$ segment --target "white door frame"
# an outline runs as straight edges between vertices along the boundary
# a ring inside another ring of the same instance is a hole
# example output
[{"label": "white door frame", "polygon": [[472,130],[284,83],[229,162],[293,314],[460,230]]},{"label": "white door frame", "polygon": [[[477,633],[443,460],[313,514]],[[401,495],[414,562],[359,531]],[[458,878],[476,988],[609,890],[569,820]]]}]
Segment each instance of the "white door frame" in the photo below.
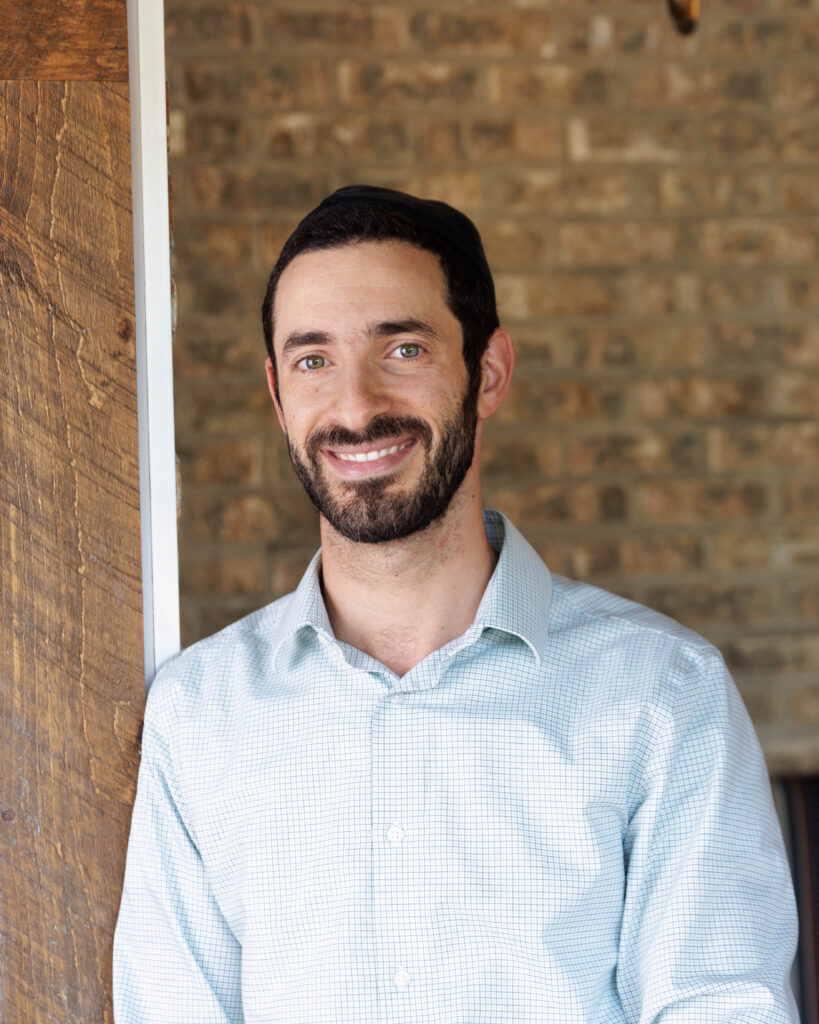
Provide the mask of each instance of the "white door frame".
[{"label": "white door frame", "polygon": [[138,409],[144,639],[146,686],[150,684],[158,667],[180,648],[176,478],[173,403],[171,293],[164,36],[163,0],[127,0],[133,213],[136,357]]}]

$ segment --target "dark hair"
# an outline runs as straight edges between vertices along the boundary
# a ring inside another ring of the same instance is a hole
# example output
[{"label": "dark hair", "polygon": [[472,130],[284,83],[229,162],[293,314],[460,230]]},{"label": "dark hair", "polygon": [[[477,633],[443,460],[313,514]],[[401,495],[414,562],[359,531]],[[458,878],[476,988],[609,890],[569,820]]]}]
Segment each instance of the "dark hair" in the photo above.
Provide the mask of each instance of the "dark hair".
[{"label": "dark hair", "polygon": [[336,190],[304,218],[287,240],[271,273],[262,307],[263,328],[267,350],[275,368],[273,341],[273,311],[276,289],[280,276],[292,260],[301,253],[335,248],[366,241],[404,241],[433,253],[439,260],[447,287],[447,304],[462,326],[464,360],[468,371],[470,390],[477,390],[481,377],[481,360],[493,331],[499,326],[493,281],[478,231],[467,216],[445,203],[420,199],[398,191],[371,186],[356,185]]}]

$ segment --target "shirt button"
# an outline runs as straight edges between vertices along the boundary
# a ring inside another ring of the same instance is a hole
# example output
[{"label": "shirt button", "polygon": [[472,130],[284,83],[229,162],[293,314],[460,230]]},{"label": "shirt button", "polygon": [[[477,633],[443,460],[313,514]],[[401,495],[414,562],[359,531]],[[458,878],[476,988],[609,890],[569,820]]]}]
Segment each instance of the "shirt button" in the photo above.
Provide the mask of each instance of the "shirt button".
[{"label": "shirt button", "polygon": [[406,969],[402,968],[397,970],[393,976],[393,981],[396,987],[400,991],[404,991],[408,988],[410,981],[410,976]]},{"label": "shirt button", "polygon": [[392,846],[397,846],[401,844],[405,836],[405,831],[399,824],[395,823],[388,829],[387,836]]},{"label": "shirt button", "polygon": [[389,695],[389,701],[393,704],[398,704],[402,703],[403,698],[403,694],[398,692],[394,692]]}]

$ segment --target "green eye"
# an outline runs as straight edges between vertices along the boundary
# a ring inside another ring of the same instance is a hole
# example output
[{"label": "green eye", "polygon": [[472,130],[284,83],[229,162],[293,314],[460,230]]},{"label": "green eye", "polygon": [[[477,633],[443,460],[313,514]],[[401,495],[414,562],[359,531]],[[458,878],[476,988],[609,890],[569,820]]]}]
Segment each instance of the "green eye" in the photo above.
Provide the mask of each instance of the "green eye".
[{"label": "green eye", "polygon": [[406,343],[399,346],[398,351],[400,354],[401,358],[410,359],[417,357],[420,353],[421,350],[419,345],[415,343]]},{"label": "green eye", "polygon": [[308,356],[303,359],[303,363],[306,369],[313,370],[322,368],[326,365],[326,361],[324,357],[319,355],[314,355],[312,356]]}]

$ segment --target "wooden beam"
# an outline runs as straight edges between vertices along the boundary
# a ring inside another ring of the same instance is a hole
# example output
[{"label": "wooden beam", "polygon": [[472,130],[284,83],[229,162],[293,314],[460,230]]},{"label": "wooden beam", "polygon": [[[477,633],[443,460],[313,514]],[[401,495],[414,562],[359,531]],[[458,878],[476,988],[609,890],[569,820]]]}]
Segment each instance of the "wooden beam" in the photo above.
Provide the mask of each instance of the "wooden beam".
[{"label": "wooden beam", "polygon": [[2,0],[0,35],[0,79],[73,81],[128,81],[128,71],[126,0]]}]

